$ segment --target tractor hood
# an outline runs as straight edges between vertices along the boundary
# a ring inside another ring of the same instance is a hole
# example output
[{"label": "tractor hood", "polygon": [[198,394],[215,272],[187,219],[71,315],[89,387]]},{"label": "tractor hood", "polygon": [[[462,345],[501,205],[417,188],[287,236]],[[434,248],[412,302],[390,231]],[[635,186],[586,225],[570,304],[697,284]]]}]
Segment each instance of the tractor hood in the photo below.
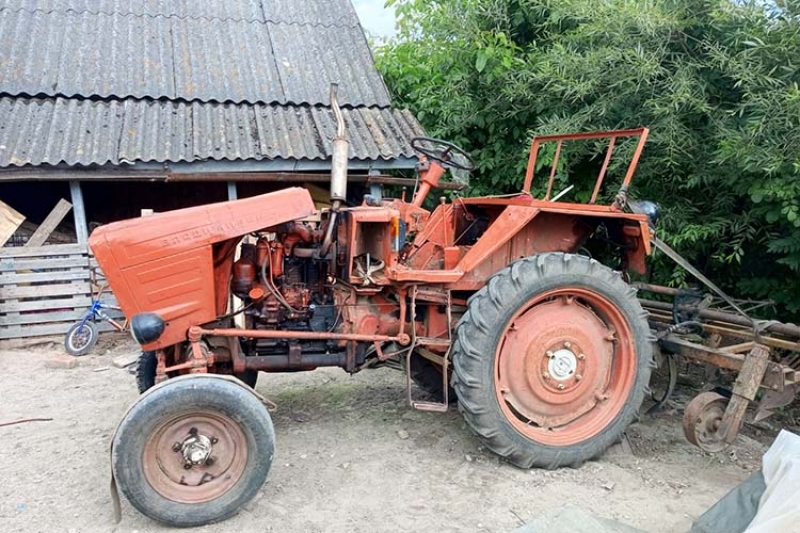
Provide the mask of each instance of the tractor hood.
[{"label": "tractor hood", "polygon": [[214,287],[227,287],[235,245],[246,234],[314,214],[316,208],[306,189],[290,188],[276,192],[245,199],[177,210],[100,226],[92,233],[89,245],[127,318],[142,313],[154,313],[163,319],[166,326],[163,334],[157,341],[147,344],[148,348],[165,347],[184,340],[190,326],[210,322],[226,311],[228,292],[218,294]]}]

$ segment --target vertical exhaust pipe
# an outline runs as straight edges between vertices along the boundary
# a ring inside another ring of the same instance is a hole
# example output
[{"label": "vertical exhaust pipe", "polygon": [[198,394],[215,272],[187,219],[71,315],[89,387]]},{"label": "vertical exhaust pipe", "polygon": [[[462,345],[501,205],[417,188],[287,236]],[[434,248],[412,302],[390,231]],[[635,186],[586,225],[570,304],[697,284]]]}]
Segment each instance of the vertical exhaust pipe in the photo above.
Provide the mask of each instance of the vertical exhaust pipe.
[{"label": "vertical exhaust pipe", "polygon": [[338,84],[331,84],[330,97],[330,103],[337,125],[337,133],[333,140],[332,167],[331,173],[330,194],[334,206],[334,210],[338,209],[339,204],[346,201],[349,147],[349,143],[346,137],[345,125],[341,110],[339,107],[337,98]]},{"label": "vertical exhaust pipe", "polygon": [[347,189],[347,181],[349,150],[349,143],[346,137],[345,125],[341,110],[339,106],[337,97],[338,85],[333,83],[330,90],[330,105],[334,115],[337,127],[337,133],[333,140],[332,167],[331,171],[330,194],[332,202],[331,212],[323,241],[319,253],[319,257],[323,258],[327,256],[333,241],[333,235],[339,210],[342,203],[346,201]]}]

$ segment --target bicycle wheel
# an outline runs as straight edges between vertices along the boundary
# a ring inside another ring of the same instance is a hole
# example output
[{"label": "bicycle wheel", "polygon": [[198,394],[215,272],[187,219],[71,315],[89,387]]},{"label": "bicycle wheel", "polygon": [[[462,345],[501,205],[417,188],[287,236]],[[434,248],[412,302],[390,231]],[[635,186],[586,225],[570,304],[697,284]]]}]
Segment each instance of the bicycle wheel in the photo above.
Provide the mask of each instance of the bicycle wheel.
[{"label": "bicycle wheel", "polygon": [[70,328],[66,335],[64,343],[66,352],[71,355],[76,356],[82,356],[89,352],[96,343],[98,339],[98,332],[96,326],[93,322],[85,321],[74,323]]}]

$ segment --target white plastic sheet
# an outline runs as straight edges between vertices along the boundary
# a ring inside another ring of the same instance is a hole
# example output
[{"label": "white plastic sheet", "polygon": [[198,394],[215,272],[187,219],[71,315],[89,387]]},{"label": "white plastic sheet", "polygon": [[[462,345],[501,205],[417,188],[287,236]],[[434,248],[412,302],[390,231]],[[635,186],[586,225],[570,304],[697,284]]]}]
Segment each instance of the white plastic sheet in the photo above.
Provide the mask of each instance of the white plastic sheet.
[{"label": "white plastic sheet", "polygon": [[800,436],[783,430],[763,457],[763,473],[766,489],[760,499],[758,512],[744,533],[800,533]]}]

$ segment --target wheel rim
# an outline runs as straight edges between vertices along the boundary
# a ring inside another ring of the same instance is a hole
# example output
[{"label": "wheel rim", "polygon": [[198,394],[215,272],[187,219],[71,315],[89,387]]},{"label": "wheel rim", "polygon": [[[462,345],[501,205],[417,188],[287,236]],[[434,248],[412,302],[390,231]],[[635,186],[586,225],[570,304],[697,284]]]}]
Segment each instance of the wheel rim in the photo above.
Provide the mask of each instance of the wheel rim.
[{"label": "wheel rim", "polygon": [[207,502],[218,498],[230,490],[243,477],[248,453],[247,439],[239,425],[219,412],[198,411],[171,418],[159,424],[147,440],[143,454],[144,476],[152,488],[162,496],[175,502],[191,504]]},{"label": "wheel rim", "polygon": [[84,325],[73,330],[69,337],[70,347],[74,350],[78,351],[86,347],[93,337],[91,327]]},{"label": "wheel rim", "polygon": [[724,450],[728,445],[724,440],[720,430],[721,425],[728,403],[728,399],[714,392],[706,392],[698,395],[689,402],[684,411],[683,424],[684,433],[688,441],[705,451],[715,453]]},{"label": "wheel rim", "polygon": [[520,308],[502,332],[495,357],[495,393],[506,419],[527,438],[546,445],[567,446],[581,442],[596,435],[613,422],[626,403],[634,384],[637,370],[636,353],[630,326],[618,307],[601,294],[584,288],[560,288],[537,295]]}]

